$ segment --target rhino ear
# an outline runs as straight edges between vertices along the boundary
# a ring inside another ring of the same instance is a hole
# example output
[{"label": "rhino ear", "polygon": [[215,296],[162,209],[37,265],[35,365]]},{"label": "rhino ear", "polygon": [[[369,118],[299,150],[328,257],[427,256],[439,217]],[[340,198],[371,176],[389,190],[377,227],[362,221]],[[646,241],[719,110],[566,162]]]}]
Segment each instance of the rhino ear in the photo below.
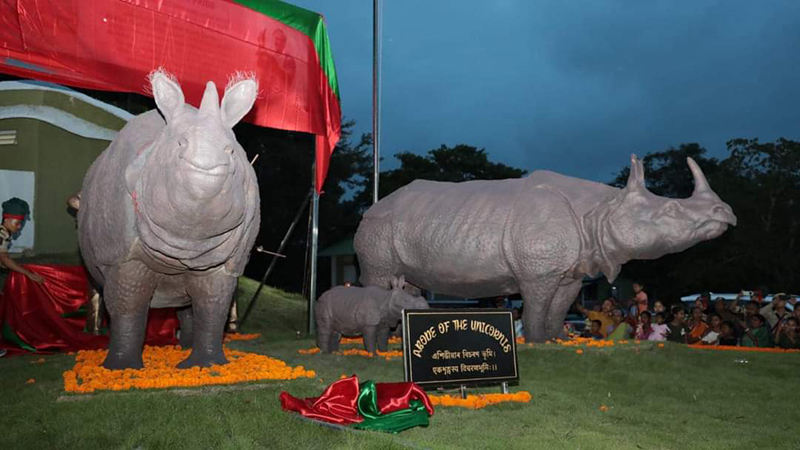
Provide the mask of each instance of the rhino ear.
[{"label": "rhino ear", "polygon": [[638,160],[635,154],[631,154],[631,163],[630,172],[626,187],[631,189],[644,188],[644,170],[643,166],[642,161]]},{"label": "rhino ear", "polygon": [[149,75],[153,96],[157,106],[164,116],[167,122],[170,122],[177,114],[181,107],[185,102],[184,96],[181,87],[170,74],[160,69],[153,72]]},{"label": "rhino ear", "polygon": [[251,109],[256,99],[258,89],[258,85],[255,79],[248,78],[237,82],[230,83],[226,90],[222,101],[221,112],[222,122],[226,127],[231,128],[241,120]]},{"label": "rhino ear", "polygon": [[393,290],[398,288],[399,282],[398,278],[394,276],[392,276],[390,281],[391,287]]},{"label": "rhino ear", "polygon": [[405,280],[404,275],[401,275],[398,279],[398,287],[399,289],[403,289],[406,283]]}]

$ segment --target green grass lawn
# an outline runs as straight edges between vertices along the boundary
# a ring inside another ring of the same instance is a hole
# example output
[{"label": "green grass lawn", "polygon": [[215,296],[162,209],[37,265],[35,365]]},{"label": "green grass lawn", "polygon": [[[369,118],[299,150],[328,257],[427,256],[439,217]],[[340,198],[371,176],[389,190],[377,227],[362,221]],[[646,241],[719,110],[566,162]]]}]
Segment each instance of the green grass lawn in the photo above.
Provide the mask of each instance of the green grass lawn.
[{"label": "green grass lawn", "polygon": [[[296,335],[306,327],[305,301],[297,296],[266,287],[243,332],[263,334],[259,340],[231,343],[230,347],[264,354],[317,371],[317,378],[253,383],[233,387],[114,392],[86,395],[64,394],[62,372],[74,366],[74,356],[63,354],[44,356],[45,364],[34,363],[41,355],[27,355],[0,359],[0,410],[4,414],[0,431],[0,449],[103,449],[308,448],[331,449],[386,448],[464,448],[487,449],[527,448],[604,449],[800,449],[800,393],[800,354],[771,354],[694,350],[678,345],[627,344],[608,348],[585,348],[580,356],[573,348],[554,345],[519,346],[520,383],[511,390],[528,390],[534,398],[529,404],[500,404],[477,410],[439,407],[427,428],[415,428],[396,435],[361,431],[340,431],[305,422],[281,410],[277,396],[284,390],[298,397],[315,396],[343,374],[357,374],[361,380],[403,381],[402,360],[389,361],[353,356],[298,355],[297,350],[314,346],[313,338]],[[258,284],[243,277],[239,297],[249,300]],[[498,387],[480,392],[499,392]]]}]

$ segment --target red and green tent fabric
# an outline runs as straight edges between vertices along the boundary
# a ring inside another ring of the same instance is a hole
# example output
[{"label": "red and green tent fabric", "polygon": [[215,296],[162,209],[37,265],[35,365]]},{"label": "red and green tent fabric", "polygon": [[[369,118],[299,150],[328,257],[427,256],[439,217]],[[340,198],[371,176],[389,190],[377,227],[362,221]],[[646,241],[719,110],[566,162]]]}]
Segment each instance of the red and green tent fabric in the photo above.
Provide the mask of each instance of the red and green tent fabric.
[{"label": "red and green tent fabric", "polygon": [[145,76],[156,68],[162,67],[176,76],[182,85],[187,103],[199,105],[206,81],[214,81],[221,90],[234,72],[254,72],[260,82],[260,94],[246,121],[262,126],[316,134],[317,191],[321,191],[331,154],[340,136],[341,112],[337,78],[325,24],[322,15],[275,0],[0,0],[0,73],[91,89],[149,94]]}]

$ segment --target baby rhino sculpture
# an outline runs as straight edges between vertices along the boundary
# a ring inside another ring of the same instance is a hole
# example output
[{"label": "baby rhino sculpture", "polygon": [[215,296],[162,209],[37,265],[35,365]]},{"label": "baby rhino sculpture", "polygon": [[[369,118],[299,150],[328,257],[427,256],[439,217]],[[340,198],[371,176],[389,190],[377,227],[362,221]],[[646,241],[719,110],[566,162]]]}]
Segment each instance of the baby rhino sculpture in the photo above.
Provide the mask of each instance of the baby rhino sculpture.
[{"label": "baby rhino sculpture", "polygon": [[537,343],[562,333],[564,317],[580,290],[582,277],[602,273],[612,282],[618,274],[622,264],[632,259],[654,259],[666,254],[682,251],[702,241],[715,238],[737,222],[733,211],[711,189],[701,170],[690,157],[687,162],[694,178],[695,188],[691,198],[672,199],[655,196],[645,188],[643,164],[633,154],[627,186],[623,189],[543,171],[536,171],[522,179],[452,183],[417,180],[379,201],[366,212],[355,236],[354,244],[362,270],[361,283],[366,286],[388,287],[390,277],[403,275],[410,283],[435,292],[472,298],[521,293],[525,303],[523,320],[525,337]]},{"label": "baby rhino sculpture", "polygon": [[362,335],[366,351],[374,353],[376,348],[381,351],[387,351],[390,331],[401,319],[403,309],[428,309],[428,304],[424,298],[411,295],[403,289],[405,284],[404,278],[391,278],[391,290],[373,286],[363,288],[338,286],[327,291],[321,295],[315,308],[315,314],[317,326],[318,346],[324,354],[338,350],[339,342],[342,335]]},{"label": "baby rhino sculpture", "polygon": [[148,308],[192,306],[179,312],[182,345],[192,345],[192,353],[178,367],[205,366],[228,363],[222,349],[222,334],[238,276],[242,273],[259,228],[259,194],[255,174],[231,129],[252,108],[257,92],[257,83],[251,79],[238,79],[228,85],[220,107],[217,89],[212,81],[207,84],[199,110],[185,103],[181,87],[164,72],[156,71],[150,77],[153,96],[165,119],[154,110],[133,118],[91,166],[84,181],[78,214],[79,245],[89,273],[102,292],[111,320],[109,352],[103,366],[109,369],[141,368],[143,343]]}]

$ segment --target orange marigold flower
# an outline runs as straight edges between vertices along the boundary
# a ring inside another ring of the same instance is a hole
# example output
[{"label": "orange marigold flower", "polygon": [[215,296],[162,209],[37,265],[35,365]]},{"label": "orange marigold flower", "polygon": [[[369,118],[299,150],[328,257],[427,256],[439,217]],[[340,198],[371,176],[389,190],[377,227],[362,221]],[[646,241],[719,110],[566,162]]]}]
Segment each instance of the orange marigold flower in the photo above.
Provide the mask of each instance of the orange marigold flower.
[{"label": "orange marigold flower", "polygon": [[609,408],[605,405],[601,405],[600,407],[600,411],[603,412],[608,412]]},{"label": "orange marigold flower", "polygon": [[664,348],[665,344],[664,346],[664,343],[659,343],[658,346],[660,348]]},{"label": "orange marigold flower", "polygon": [[224,352],[230,363],[224,366],[214,366],[210,368],[200,368],[178,369],[177,364],[189,356],[190,350],[183,350],[176,346],[155,347],[145,346],[143,354],[144,368],[139,370],[128,369],[117,371],[106,370],[101,365],[108,350],[80,351],[76,356],[76,363],[72,370],[63,373],[65,391],[70,392],[88,393],[97,390],[110,390],[121,391],[133,388],[141,389],[197,386],[234,383],[266,379],[285,380],[303,377],[314,378],[316,374],[301,367],[290,368],[282,361],[262,355],[238,351],[224,348]]},{"label": "orange marigold flower", "polygon": [[581,354],[583,354],[583,350],[582,349],[578,349],[577,348],[576,353],[580,355]]},{"label": "orange marigold flower", "polygon": [[250,334],[242,333],[229,333],[224,335],[224,342],[237,341],[242,341],[253,340],[258,338],[262,335],[259,333],[254,333]]},{"label": "orange marigold flower", "polygon": [[512,402],[525,403],[530,402],[532,397],[528,391],[521,391],[513,394],[496,394],[468,395],[466,399],[459,397],[447,395],[436,395],[430,394],[428,395],[433,405],[440,406],[453,406],[474,409],[480,409],[492,404],[507,402]]},{"label": "orange marigold flower", "polygon": [[31,385],[29,384],[34,384],[36,382],[35,379],[31,378],[26,381],[26,384]]},{"label": "orange marigold flower", "polygon": [[319,353],[321,350],[317,347],[313,347],[315,348],[307,349],[302,349],[298,350],[298,353],[306,355],[315,354]]}]

